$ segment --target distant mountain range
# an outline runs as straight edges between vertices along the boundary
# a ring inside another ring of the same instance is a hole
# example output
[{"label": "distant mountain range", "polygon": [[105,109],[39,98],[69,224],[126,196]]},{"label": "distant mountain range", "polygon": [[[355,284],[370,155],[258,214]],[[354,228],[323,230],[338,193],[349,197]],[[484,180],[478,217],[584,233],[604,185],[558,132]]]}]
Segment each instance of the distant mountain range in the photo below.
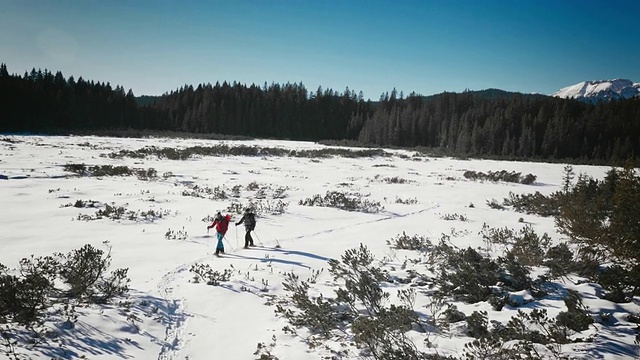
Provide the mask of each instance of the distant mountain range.
[{"label": "distant mountain range", "polygon": [[627,79],[615,79],[613,80],[585,81],[577,84],[565,87],[556,92],[551,95],[556,97],[577,99],[582,101],[595,103],[599,101],[607,101],[630,98],[640,96],[640,83],[635,83]]}]

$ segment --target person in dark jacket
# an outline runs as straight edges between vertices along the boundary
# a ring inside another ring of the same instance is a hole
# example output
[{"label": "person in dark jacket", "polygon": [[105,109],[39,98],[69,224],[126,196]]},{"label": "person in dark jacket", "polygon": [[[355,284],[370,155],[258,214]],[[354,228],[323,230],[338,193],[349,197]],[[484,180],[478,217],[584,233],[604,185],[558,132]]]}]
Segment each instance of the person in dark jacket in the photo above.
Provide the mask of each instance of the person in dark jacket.
[{"label": "person in dark jacket", "polygon": [[229,214],[222,216],[220,212],[217,212],[216,216],[212,224],[207,227],[207,229],[211,229],[211,228],[215,227],[217,232],[217,240],[218,240],[215,253],[216,256],[219,256],[219,253],[224,253],[224,248],[223,239],[228,229],[228,225],[231,219]]},{"label": "person in dark jacket", "polygon": [[236,227],[237,226],[244,223],[246,231],[245,238],[245,244],[244,249],[248,248],[250,246],[255,246],[252,238],[251,233],[255,228],[256,224],[255,215],[250,208],[246,208],[243,217],[236,223]]}]

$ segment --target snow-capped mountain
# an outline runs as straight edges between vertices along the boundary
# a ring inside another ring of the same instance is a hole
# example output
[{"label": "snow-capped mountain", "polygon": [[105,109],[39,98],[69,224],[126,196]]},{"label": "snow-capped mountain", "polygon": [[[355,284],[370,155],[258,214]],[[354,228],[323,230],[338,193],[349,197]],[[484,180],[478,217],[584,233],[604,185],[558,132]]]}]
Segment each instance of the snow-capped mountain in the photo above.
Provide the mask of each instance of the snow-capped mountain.
[{"label": "snow-capped mountain", "polygon": [[563,98],[571,98],[594,103],[600,100],[605,101],[623,99],[640,96],[640,83],[635,83],[627,79],[616,79],[612,80],[586,81],[563,88],[551,95]]}]

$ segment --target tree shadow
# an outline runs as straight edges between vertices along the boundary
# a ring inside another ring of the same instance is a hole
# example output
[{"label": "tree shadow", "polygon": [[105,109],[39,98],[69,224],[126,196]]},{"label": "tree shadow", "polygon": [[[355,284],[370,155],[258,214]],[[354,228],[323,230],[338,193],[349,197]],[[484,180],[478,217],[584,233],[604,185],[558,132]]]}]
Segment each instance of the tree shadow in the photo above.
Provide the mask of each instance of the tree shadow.
[{"label": "tree shadow", "polygon": [[285,255],[295,255],[307,257],[323,261],[328,261],[332,259],[323,256],[311,253],[294,250],[287,250],[279,248],[275,248],[260,246],[258,246],[254,247],[262,250],[276,252],[281,253]]},{"label": "tree shadow", "polygon": [[[136,358],[130,351],[136,349],[144,351],[162,351],[174,349],[176,345],[162,337],[164,333],[156,335],[144,330],[146,322],[159,322],[164,328],[177,327],[185,321],[188,315],[178,310],[175,302],[158,297],[132,291],[127,299],[118,299],[128,302],[129,306],[110,304],[77,308],[78,320],[71,326],[58,322],[51,322],[55,334],[44,343],[28,349],[31,354],[56,359],[75,359],[84,357],[109,357],[125,359]],[[158,348],[148,349],[142,347],[139,342],[146,338],[150,343],[158,345]],[[101,324],[111,328],[115,325],[119,331],[115,332],[103,328]],[[95,319],[98,315],[100,319],[89,324],[89,318]]]},{"label": "tree shadow", "polygon": [[134,356],[127,354],[127,348],[133,346],[141,349],[140,345],[135,341],[129,338],[120,337],[109,334],[98,328],[83,321],[78,321],[72,329],[66,329],[61,331],[55,345],[46,344],[37,348],[40,353],[50,358],[74,359],[79,357],[83,354],[90,354],[90,356],[99,356],[110,355],[125,359],[133,358]]},{"label": "tree shadow", "polygon": [[259,261],[263,263],[277,263],[281,264],[299,266],[310,270],[309,266],[297,261],[286,260],[282,259],[272,258],[271,257],[267,258],[263,257],[264,258],[257,258],[259,257],[241,255],[236,253],[232,253],[228,254],[225,254],[225,257],[231,257],[240,259],[251,260]]}]

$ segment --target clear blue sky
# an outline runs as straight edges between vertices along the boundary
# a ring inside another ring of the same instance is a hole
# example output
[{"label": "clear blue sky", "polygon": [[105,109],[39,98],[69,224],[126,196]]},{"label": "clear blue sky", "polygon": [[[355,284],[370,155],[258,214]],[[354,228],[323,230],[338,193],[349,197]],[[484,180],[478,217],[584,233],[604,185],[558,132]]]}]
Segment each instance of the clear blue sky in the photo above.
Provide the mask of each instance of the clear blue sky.
[{"label": "clear blue sky", "polygon": [[320,86],[342,92],[347,87],[376,101],[383,92],[394,88],[407,94],[413,91],[425,95],[443,92],[497,88],[509,91],[551,93],[563,87],[586,80],[625,78],[640,82],[640,0],[620,0],[426,0],[412,1],[316,0],[196,1],[0,0],[0,62],[6,63],[10,72],[21,74],[35,67],[87,79],[121,85],[139,95],[157,95],[174,90],[183,85],[235,81],[246,84],[301,82],[311,91]]}]

